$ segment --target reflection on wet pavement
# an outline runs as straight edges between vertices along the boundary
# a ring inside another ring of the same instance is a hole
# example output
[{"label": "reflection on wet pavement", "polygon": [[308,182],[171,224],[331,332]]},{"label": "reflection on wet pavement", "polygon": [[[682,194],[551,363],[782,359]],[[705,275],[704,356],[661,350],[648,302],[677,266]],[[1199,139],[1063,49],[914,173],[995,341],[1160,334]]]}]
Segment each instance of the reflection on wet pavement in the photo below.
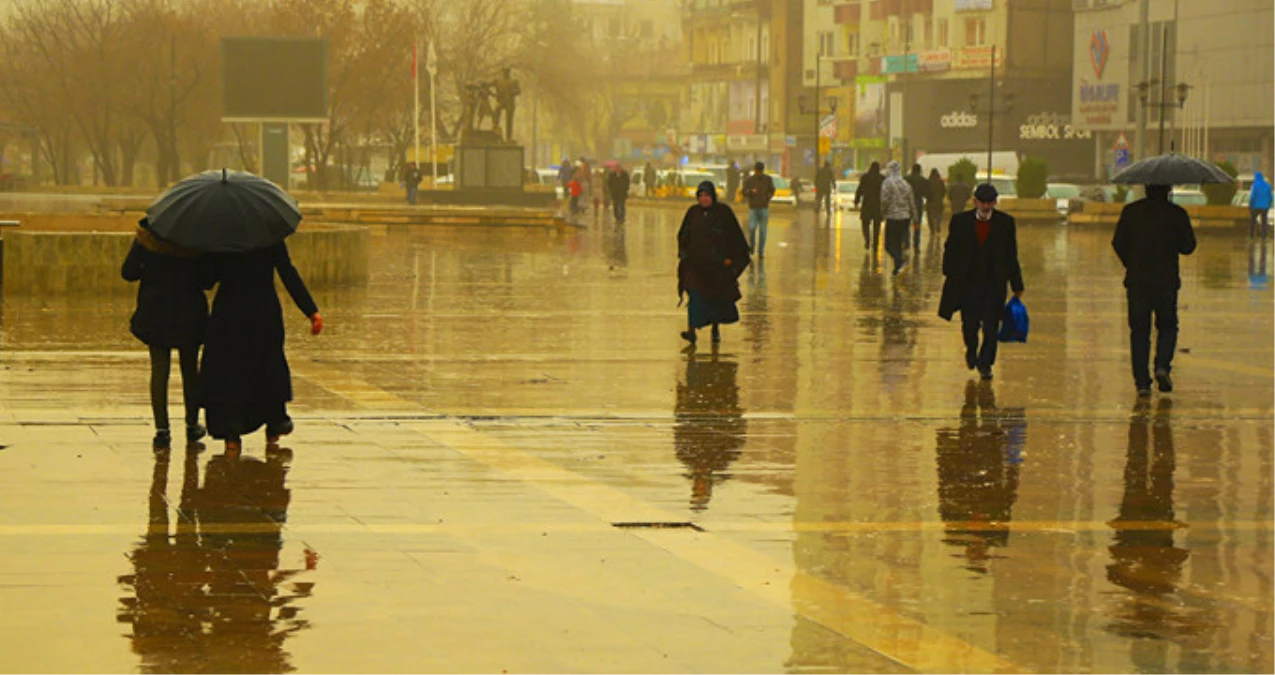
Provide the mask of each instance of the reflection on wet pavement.
[{"label": "reflection on wet pavement", "polygon": [[233,460],[214,443],[204,454],[154,458],[149,449],[146,354],[127,332],[131,295],[84,299],[4,296],[0,328],[0,579],[6,670],[346,672],[499,671],[850,671],[1271,672],[1275,551],[1272,546],[1275,326],[1265,247],[1210,234],[1184,263],[1175,393],[1138,401],[1129,372],[1123,288],[1108,231],[1047,226],[1019,229],[1032,341],[1002,347],[993,384],[975,382],[964,367],[959,328],[936,317],[942,244],[924,239],[910,270],[892,280],[876,254],[865,252],[857,218],[843,214],[829,229],[805,214],[773,214],[767,258],[742,276],[741,322],[723,328],[723,344],[684,354],[674,272],[678,211],[632,208],[627,226],[599,219],[582,229],[385,227],[373,230],[370,284],[318,294],[326,331],[313,339],[302,316],[287,314],[289,359],[294,372],[295,457],[264,450],[259,435]]}]

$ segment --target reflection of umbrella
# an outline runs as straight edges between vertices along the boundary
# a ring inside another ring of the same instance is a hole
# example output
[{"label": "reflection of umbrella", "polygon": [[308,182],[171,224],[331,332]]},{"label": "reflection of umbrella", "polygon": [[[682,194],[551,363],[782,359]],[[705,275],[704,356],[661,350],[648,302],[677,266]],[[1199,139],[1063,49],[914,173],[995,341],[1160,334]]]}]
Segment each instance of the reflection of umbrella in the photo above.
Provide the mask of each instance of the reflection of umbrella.
[{"label": "reflection of umbrella", "polygon": [[224,170],[191,175],[173,186],[153,202],[147,211],[151,231],[169,243],[186,248],[209,252],[229,252],[253,250],[276,244],[294,232],[302,216],[297,203],[279,187],[265,178],[250,173]]},{"label": "reflection of umbrella", "polygon": [[1119,173],[1112,179],[1114,183],[1152,185],[1196,184],[1201,183],[1229,183],[1235,180],[1214,164],[1176,153],[1170,153],[1137,161]]}]

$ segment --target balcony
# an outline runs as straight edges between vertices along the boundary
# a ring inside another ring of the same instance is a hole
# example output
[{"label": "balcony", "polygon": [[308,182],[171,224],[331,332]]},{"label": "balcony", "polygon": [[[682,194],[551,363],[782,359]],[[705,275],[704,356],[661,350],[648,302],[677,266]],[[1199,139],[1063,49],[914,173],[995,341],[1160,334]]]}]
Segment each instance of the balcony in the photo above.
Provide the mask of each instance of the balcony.
[{"label": "balcony", "polygon": [[858,1],[852,3],[842,4],[834,7],[834,23],[839,25],[850,24],[857,24],[861,22],[862,6]]}]

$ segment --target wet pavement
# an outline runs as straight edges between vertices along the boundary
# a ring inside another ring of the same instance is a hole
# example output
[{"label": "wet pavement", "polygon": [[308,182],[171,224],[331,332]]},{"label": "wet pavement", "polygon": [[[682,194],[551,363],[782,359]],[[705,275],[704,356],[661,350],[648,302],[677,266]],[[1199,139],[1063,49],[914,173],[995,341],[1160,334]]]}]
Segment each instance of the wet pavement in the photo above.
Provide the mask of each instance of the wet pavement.
[{"label": "wet pavement", "polygon": [[1228,236],[1203,236],[1197,254],[1185,259],[1175,393],[1138,401],[1129,371],[1121,273],[1106,231],[1045,225],[1019,229],[1031,341],[1002,347],[994,381],[980,385],[964,368],[959,328],[937,318],[940,249],[923,240],[920,261],[893,280],[864,249],[857,217],[815,228],[809,214],[773,213],[766,261],[744,273],[740,324],[725,327],[721,349],[684,353],[674,273],[678,211],[635,208],[624,228],[601,222],[587,229],[395,227],[373,229],[371,284],[316,294],[327,328],[313,339],[301,314],[286,305],[298,431],[273,451],[256,435],[235,462],[213,442],[200,453],[151,454],[146,354],[126,330],[133,297],[4,297],[0,351],[0,665],[3,671],[186,672],[829,672],[1272,672],[1275,321],[1265,248]]}]

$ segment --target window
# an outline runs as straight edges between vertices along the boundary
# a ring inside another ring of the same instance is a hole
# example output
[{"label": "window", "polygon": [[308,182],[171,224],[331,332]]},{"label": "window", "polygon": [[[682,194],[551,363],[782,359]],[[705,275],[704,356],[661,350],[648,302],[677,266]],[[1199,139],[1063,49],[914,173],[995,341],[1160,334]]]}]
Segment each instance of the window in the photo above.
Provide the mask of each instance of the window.
[{"label": "window", "polygon": [[887,20],[887,44],[893,46],[900,43],[901,37],[899,22],[899,18],[896,16],[890,16]]},{"label": "window", "polygon": [[859,57],[859,37],[858,33],[846,33],[846,51],[849,56],[854,57]]},{"label": "window", "polygon": [[949,28],[948,19],[946,17],[937,19],[937,29],[936,46],[939,48],[947,48],[949,45]]},{"label": "window", "polygon": [[818,35],[819,53],[817,54],[821,57],[834,55],[835,49],[835,34],[831,31],[820,31]]},{"label": "window", "polygon": [[924,24],[923,33],[924,45],[926,49],[933,49],[933,30],[934,26],[932,17],[927,14],[924,18]]},{"label": "window", "polygon": [[965,18],[965,46],[981,46],[986,44],[986,23],[985,18]]},{"label": "window", "polygon": [[757,42],[755,37],[749,37],[746,56],[746,61],[755,62],[758,60],[757,55]]}]

